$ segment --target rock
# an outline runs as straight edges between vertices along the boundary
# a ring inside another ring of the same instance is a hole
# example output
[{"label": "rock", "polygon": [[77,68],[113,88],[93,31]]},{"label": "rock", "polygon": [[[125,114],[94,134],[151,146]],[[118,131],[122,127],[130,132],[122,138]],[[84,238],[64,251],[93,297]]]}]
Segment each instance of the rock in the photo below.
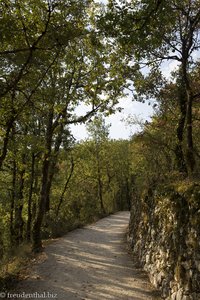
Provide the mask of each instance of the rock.
[{"label": "rock", "polygon": [[184,295],[182,298],[182,300],[193,300],[192,297],[188,296],[189,295]]},{"label": "rock", "polygon": [[179,289],[176,295],[176,300],[182,300],[183,294],[183,292],[181,288],[180,291]]},{"label": "rock", "polygon": [[165,277],[165,275],[163,271],[159,272],[159,273],[156,278],[158,285],[161,285],[162,281]]},{"label": "rock", "polygon": [[173,293],[171,296],[171,300],[176,300],[176,293]]},{"label": "rock", "polygon": [[175,283],[174,285],[171,289],[172,293],[177,293],[178,289],[178,287]]},{"label": "rock", "polygon": [[199,272],[200,272],[200,261],[195,261],[195,265]]},{"label": "rock", "polygon": [[147,254],[145,260],[147,264],[150,263],[150,256],[151,255]]}]

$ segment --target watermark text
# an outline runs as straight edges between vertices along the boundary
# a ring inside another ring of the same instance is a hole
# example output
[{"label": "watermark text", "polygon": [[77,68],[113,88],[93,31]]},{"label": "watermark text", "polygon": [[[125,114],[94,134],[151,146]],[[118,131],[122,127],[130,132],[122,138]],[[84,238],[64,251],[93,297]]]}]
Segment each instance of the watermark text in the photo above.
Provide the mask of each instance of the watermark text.
[{"label": "watermark text", "polygon": [[10,299],[55,299],[57,298],[57,294],[56,293],[48,292],[41,292],[27,293],[23,292],[19,293],[12,293],[6,292],[8,293],[3,292],[0,292],[0,298],[3,299],[3,298]]}]

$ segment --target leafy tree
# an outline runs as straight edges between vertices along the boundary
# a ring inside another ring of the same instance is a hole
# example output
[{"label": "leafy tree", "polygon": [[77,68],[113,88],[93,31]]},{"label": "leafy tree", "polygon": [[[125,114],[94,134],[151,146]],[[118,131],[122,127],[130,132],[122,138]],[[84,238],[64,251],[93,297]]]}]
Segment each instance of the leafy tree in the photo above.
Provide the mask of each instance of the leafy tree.
[{"label": "leafy tree", "polygon": [[[82,224],[86,222],[90,222],[103,215],[118,210],[128,209],[131,196],[131,190],[129,176],[130,172],[129,149],[129,141],[119,141],[111,140],[107,138],[103,140],[98,140],[98,150],[96,147],[95,141],[91,138],[85,141],[79,143],[72,146],[70,153],[66,156],[64,151],[60,157],[57,174],[55,175],[51,198],[52,198],[52,204],[50,212],[52,217],[55,210],[60,224],[68,224],[72,222],[78,221]],[[96,128],[96,123],[103,125],[100,120],[95,118],[94,124],[89,123],[92,131]],[[101,196],[99,193],[99,180],[101,180]],[[61,196],[62,200],[60,205]],[[104,211],[102,210],[103,205]],[[58,206],[59,210],[57,211]]]},{"label": "leafy tree", "polygon": [[102,168],[102,158],[103,160],[102,153],[102,148],[106,141],[107,141],[109,133],[109,125],[106,125],[104,120],[103,120],[102,116],[97,116],[99,117],[95,117],[94,121],[88,125],[87,130],[88,128],[89,137],[91,137],[94,143],[94,145],[91,149],[95,158],[96,162],[95,164],[97,169],[97,173],[98,191],[98,196],[102,213],[105,214],[105,210],[103,198],[103,189]]},{"label": "leafy tree", "polygon": [[[178,125],[177,128],[177,160],[180,171],[185,172],[187,166],[187,172],[191,174],[195,173],[195,158],[193,140],[192,111],[193,101],[198,97],[199,92],[195,93],[192,88],[192,84],[190,76],[191,67],[195,64],[195,56],[193,55],[199,48],[199,26],[200,20],[199,1],[150,1],[109,1],[108,7],[105,16],[99,20],[99,26],[107,31],[107,35],[109,35],[116,39],[122,49],[123,54],[131,59],[126,76],[132,80],[136,91],[140,95],[145,95],[146,99],[158,96],[160,85],[160,67],[163,61],[167,60],[176,61],[180,68],[177,78],[177,82],[179,86],[179,96],[177,97],[180,113],[177,114]],[[187,151],[184,159],[182,146],[184,133],[186,129],[187,147]],[[139,70],[146,65],[147,75]],[[182,157],[182,163],[178,162],[178,156]]]}]

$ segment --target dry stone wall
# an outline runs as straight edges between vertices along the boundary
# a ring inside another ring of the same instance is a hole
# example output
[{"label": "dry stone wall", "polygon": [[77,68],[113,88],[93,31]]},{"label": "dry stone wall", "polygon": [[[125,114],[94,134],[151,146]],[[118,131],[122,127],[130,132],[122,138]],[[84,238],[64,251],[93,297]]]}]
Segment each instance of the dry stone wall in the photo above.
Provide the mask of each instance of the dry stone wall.
[{"label": "dry stone wall", "polygon": [[129,241],[133,251],[135,256],[136,254],[144,269],[148,272],[150,279],[154,286],[161,290],[164,299],[181,300],[200,300],[200,186],[197,184],[182,183],[182,184],[167,186],[153,191],[150,189],[140,197],[135,197],[132,204],[129,237]]}]

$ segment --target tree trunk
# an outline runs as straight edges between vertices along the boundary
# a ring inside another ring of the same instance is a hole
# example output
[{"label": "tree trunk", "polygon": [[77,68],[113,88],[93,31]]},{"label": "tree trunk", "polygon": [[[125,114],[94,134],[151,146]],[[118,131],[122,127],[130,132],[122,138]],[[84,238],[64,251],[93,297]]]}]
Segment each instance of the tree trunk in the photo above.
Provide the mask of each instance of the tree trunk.
[{"label": "tree trunk", "polygon": [[[125,207],[126,209],[126,205],[127,207],[130,212],[131,206],[131,199],[130,190],[130,186],[129,182],[128,177],[125,177],[126,187],[126,196],[127,206],[125,202]],[[124,205],[123,208],[124,210]]]},{"label": "tree trunk", "polygon": [[195,168],[195,164],[196,164],[194,155],[193,136],[192,114],[192,112],[193,96],[190,84],[190,82],[187,71],[187,64],[185,59],[182,64],[183,75],[183,79],[185,84],[185,90],[187,98],[186,118],[186,135],[187,139],[186,160],[187,165],[188,173],[190,176],[193,175]]},{"label": "tree trunk", "polygon": [[[16,245],[19,245],[23,240],[23,233],[24,221],[22,216],[23,204],[23,197],[24,181],[24,177],[25,171],[24,166],[23,168],[20,172],[19,183],[19,189],[15,203],[15,227],[14,225],[15,231],[15,239]],[[23,164],[25,161],[25,155],[23,155],[22,162]]]},{"label": "tree trunk", "polygon": [[71,166],[70,173],[66,181],[64,188],[60,197],[58,206],[56,212],[56,216],[60,215],[59,214],[60,208],[63,202],[64,196],[66,191],[71,178],[74,170],[74,162],[72,157],[71,162]]},{"label": "tree trunk", "polygon": [[7,154],[7,150],[10,137],[9,138],[10,134],[10,133],[13,127],[14,121],[14,117],[11,117],[8,121],[6,125],[7,126],[5,136],[3,139],[3,143],[2,150],[0,157],[0,170],[2,166]]},{"label": "tree trunk", "polygon": [[184,132],[186,117],[186,104],[187,100],[186,98],[185,89],[183,84],[182,81],[179,87],[179,93],[178,97],[179,101],[180,115],[178,122],[178,126],[176,131],[177,135],[177,144],[175,150],[176,162],[179,172],[187,174],[187,169],[183,151],[183,146]]},{"label": "tree trunk", "polygon": [[29,243],[31,239],[31,232],[32,216],[32,201],[33,187],[35,172],[35,155],[36,154],[32,153],[31,168],[30,186],[29,192],[28,203],[28,214],[27,227],[26,238]]},{"label": "tree trunk", "polygon": [[103,186],[101,178],[101,174],[100,163],[99,155],[97,153],[97,172],[98,176],[97,181],[98,179],[98,193],[100,204],[101,211],[104,215],[106,213],[105,210],[105,209],[103,201]]},{"label": "tree trunk", "polygon": [[33,244],[31,249],[35,252],[40,252],[42,249],[41,232],[41,228],[43,220],[46,210],[46,205],[48,194],[48,187],[49,173],[50,163],[52,143],[53,127],[53,110],[49,112],[48,122],[46,136],[46,148],[45,146],[46,151],[44,154],[43,164],[42,169],[42,179],[40,196],[39,201],[39,205],[37,215],[33,226],[32,239]]},{"label": "tree trunk", "polygon": [[193,136],[192,116],[192,106],[193,98],[190,91],[188,91],[187,112],[186,125],[187,123],[187,154],[186,152],[187,159],[188,173],[192,176],[195,170],[195,164],[196,164],[194,155]]},{"label": "tree trunk", "polygon": [[46,154],[43,162],[42,173],[42,182],[40,195],[38,211],[35,222],[34,221],[32,236],[33,244],[32,248],[34,252],[38,252],[42,250],[41,233],[41,229],[43,218],[45,213],[47,194],[47,185],[48,181],[49,165],[50,163],[48,154]]},{"label": "tree trunk", "polygon": [[13,245],[14,241],[14,234],[15,236],[14,227],[14,212],[15,204],[15,200],[16,194],[15,196],[16,190],[16,162],[14,158],[13,162],[12,177],[12,191],[11,195],[10,212],[10,230],[11,242]]},{"label": "tree trunk", "polygon": [[60,148],[62,141],[63,134],[64,128],[63,124],[61,124],[59,130],[59,132],[56,139],[55,144],[54,151],[52,155],[53,156],[51,162],[49,170],[49,173],[47,187],[47,192],[46,207],[45,209],[47,213],[50,209],[50,195],[52,184],[53,178],[55,173],[55,169],[57,162],[57,160]]}]

